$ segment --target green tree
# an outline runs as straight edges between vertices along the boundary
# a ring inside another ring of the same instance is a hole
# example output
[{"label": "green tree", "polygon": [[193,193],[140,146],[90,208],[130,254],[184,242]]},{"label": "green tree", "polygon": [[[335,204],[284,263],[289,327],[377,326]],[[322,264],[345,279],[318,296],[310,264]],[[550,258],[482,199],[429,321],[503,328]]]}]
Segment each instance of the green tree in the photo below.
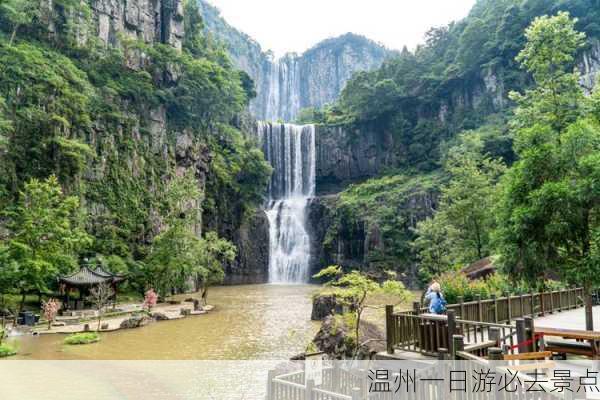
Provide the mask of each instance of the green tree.
[{"label": "green tree", "polygon": [[418,237],[414,243],[419,252],[421,266],[426,278],[443,272],[453,265],[473,262],[489,255],[491,251],[490,237],[495,222],[492,211],[494,204],[496,183],[504,170],[504,165],[499,161],[491,158],[483,152],[483,142],[477,133],[465,133],[459,137],[460,143],[449,150],[444,163],[444,168],[450,178],[449,182],[442,186],[439,206],[433,217],[418,224],[416,229]]},{"label": "green tree", "polygon": [[50,283],[55,282],[56,275],[67,273],[77,268],[78,254],[92,243],[90,238],[81,227],[81,216],[79,212],[79,201],[77,197],[64,195],[56,177],[52,176],[43,181],[32,179],[26,184],[20,195],[19,203],[7,212],[9,233],[7,244],[7,262],[16,269],[12,274],[14,287],[22,294],[21,309],[24,302],[26,292],[33,291],[40,293],[48,290]]},{"label": "green tree", "polygon": [[196,281],[201,293],[204,304],[206,304],[208,292],[208,288],[212,285],[222,283],[224,278],[224,265],[231,262],[235,259],[237,251],[236,247],[230,242],[224,239],[219,238],[215,232],[209,232],[200,240],[199,253],[199,264],[196,269]]},{"label": "green tree", "polygon": [[[387,280],[382,283],[378,283],[365,274],[359,271],[353,271],[349,273],[344,273],[341,267],[333,265],[326,268],[313,276],[316,279],[330,279],[326,284],[329,290],[333,289],[334,296],[350,309],[353,316],[355,347],[355,357],[365,343],[361,343],[360,333],[361,323],[364,311],[369,307],[367,301],[368,297],[380,293],[391,295],[396,297],[397,303],[401,303],[409,299],[411,295],[401,282],[394,279]],[[390,273],[390,278],[394,277],[394,273]]]},{"label": "green tree", "polygon": [[549,274],[559,274],[562,279],[583,286],[586,291],[586,318],[588,330],[592,328],[590,289],[600,282],[600,268],[598,253],[600,198],[600,127],[598,119],[589,108],[578,83],[578,74],[571,69],[574,56],[583,42],[583,35],[574,30],[575,20],[565,13],[560,13],[554,17],[538,17],[526,31],[528,43],[518,58],[526,69],[534,76],[536,87],[522,94],[512,96],[518,100],[514,126],[515,150],[519,159],[504,177],[502,198],[497,212],[498,224],[497,237],[503,264],[513,275],[530,279],[540,279]]},{"label": "green tree", "polygon": [[211,232],[207,233],[203,239],[195,234],[199,211],[198,204],[203,196],[192,173],[179,177],[175,177],[170,183],[166,193],[162,213],[166,227],[153,241],[150,253],[146,260],[147,268],[145,272],[147,281],[163,299],[172,289],[185,289],[187,283],[193,279],[202,290],[205,299],[209,285],[223,281],[224,274],[223,264],[232,261],[235,257],[235,246]]},{"label": "green tree", "polygon": [[3,0],[0,4],[0,15],[9,22],[12,27],[11,33],[9,41],[9,47],[13,43],[19,29],[23,26],[32,23],[34,19],[40,15],[40,0]]}]

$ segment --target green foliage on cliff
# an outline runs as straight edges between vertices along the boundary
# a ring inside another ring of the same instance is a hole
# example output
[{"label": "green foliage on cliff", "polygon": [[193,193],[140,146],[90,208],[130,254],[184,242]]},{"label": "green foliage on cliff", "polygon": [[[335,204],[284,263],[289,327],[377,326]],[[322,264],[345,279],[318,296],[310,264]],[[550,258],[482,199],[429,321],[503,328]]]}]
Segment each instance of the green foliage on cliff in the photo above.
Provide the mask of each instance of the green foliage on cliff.
[{"label": "green foliage on cliff", "polygon": [[[2,2],[0,8],[0,209],[13,209],[25,187],[54,175],[53,185],[77,202],[72,211],[83,218],[78,222],[93,239],[84,246],[74,246],[64,255],[72,258],[61,265],[61,272],[73,269],[85,258],[100,262],[108,268],[130,273],[132,288],[142,291],[151,281],[148,277],[150,255],[157,245],[154,239],[168,236],[174,222],[165,216],[177,209],[167,194],[176,176],[191,176],[197,190],[188,210],[193,223],[177,233],[188,235],[201,230],[204,221],[227,221],[229,229],[220,229],[219,234],[231,239],[242,218],[261,203],[270,170],[261,153],[254,148],[235,122],[255,93],[252,81],[244,74],[234,69],[223,48],[206,36],[195,1],[185,1],[185,35],[182,51],[163,43],[148,43],[118,34],[107,44],[97,38],[89,2],[60,0],[48,3],[36,0]],[[206,276],[219,276],[213,262],[216,256],[221,264],[231,261],[233,252],[220,237],[212,235],[207,240],[224,245],[219,251],[204,250],[203,267],[211,271]],[[27,279],[27,289],[44,289],[53,283],[57,270],[50,271],[42,280]],[[11,254],[0,266],[7,269],[9,264],[26,269],[28,264]],[[12,225],[9,236],[18,234],[17,227]],[[54,262],[44,255],[41,263]]]},{"label": "green foliage on cliff", "polygon": [[364,267],[380,271],[391,270],[406,272],[412,261],[410,242],[415,238],[412,230],[418,221],[429,215],[436,201],[436,193],[442,179],[441,174],[433,173],[420,176],[392,175],[370,180],[364,183],[352,185],[340,194],[335,204],[333,222],[327,233],[325,244],[326,248],[336,249],[339,241],[349,243],[348,248],[343,249],[343,257],[358,259],[366,258]]},{"label": "green foliage on cliff", "polygon": [[406,155],[399,159],[399,167],[415,167],[427,171],[439,167],[439,144],[461,131],[475,129],[489,121],[489,116],[496,114],[502,115],[515,104],[507,100],[507,95],[511,90],[520,89],[531,84],[531,79],[514,58],[525,44],[524,30],[536,16],[565,10],[578,19],[577,28],[588,34],[590,41],[600,38],[600,8],[597,0],[478,0],[466,19],[441,27],[433,28],[426,34],[426,42],[413,52],[404,49],[399,56],[388,61],[378,70],[358,73],[348,82],[337,104],[325,110],[327,123],[377,126],[379,130],[392,132],[396,139],[392,150]]}]

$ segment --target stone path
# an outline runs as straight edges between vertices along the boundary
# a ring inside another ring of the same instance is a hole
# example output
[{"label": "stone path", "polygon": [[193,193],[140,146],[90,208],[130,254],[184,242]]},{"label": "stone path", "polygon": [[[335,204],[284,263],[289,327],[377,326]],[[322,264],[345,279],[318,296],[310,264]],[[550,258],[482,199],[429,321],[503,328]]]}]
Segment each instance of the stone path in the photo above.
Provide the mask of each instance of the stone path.
[{"label": "stone path", "polygon": [[[163,314],[170,320],[185,318],[186,316],[182,315],[181,310],[184,309],[189,310],[190,315],[200,315],[212,310],[214,306],[206,305],[203,311],[193,311],[193,303],[189,302],[183,302],[180,304],[159,304],[153,308],[152,313],[159,313]],[[97,319],[92,318],[85,322],[62,326],[54,326],[49,330],[45,327],[41,328],[37,328],[32,331],[38,334],[69,334],[83,332],[86,324],[89,324],[91,330],[95,330],[97,326]],[[130,318],[131,314],[128,313],[117,317],[110,317],[102,318],[101,325],[108,324],[108,328],[100,330],[106,332],[118,330],[123,321]],[[140,307],[133,307],[132,311],[138,310]],[[119,309],[123,309],[124,306],[119,305]]]}]

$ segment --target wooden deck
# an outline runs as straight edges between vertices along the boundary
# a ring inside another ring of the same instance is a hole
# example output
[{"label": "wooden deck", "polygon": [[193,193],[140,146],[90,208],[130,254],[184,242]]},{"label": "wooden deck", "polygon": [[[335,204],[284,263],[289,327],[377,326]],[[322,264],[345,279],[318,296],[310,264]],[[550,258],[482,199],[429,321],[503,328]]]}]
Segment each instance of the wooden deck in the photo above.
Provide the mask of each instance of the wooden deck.
[{"label": "wooden deck", "polygon": [[[535,318],[535,322],[536,326],[539,326],[555,328],[579,330],[585,330],[586,326],[585,321],[585,312],[583,307],[576,309],[548,314],[542,317]],[[600,331],[600,306],[595,306],[593,309],[594,323],[594,331]]]}]

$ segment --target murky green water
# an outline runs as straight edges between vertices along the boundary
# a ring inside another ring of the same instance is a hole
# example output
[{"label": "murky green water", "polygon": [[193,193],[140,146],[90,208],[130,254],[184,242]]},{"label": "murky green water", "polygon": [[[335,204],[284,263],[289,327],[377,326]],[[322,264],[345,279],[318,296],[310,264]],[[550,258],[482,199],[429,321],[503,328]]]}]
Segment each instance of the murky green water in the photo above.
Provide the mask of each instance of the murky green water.
[{"label": "murky green water", "polygon": [[216,287],[209,290],[209,303],[215,305],[215,310],[205,315],[193,316],[180,320],[153,323],[143,328],[102,334],[101,343],[83,346],[63,346],[64,335],[48,335],[20,337],[12,340],[18,340],[19,355],[15,358],[28,359],[46,359],[149,360],[199,360],[284,359],[303,351],[318,329],[318,324],[310,321],[311,295],[317,286],[305,285],[245,285],[247,286]]}]

